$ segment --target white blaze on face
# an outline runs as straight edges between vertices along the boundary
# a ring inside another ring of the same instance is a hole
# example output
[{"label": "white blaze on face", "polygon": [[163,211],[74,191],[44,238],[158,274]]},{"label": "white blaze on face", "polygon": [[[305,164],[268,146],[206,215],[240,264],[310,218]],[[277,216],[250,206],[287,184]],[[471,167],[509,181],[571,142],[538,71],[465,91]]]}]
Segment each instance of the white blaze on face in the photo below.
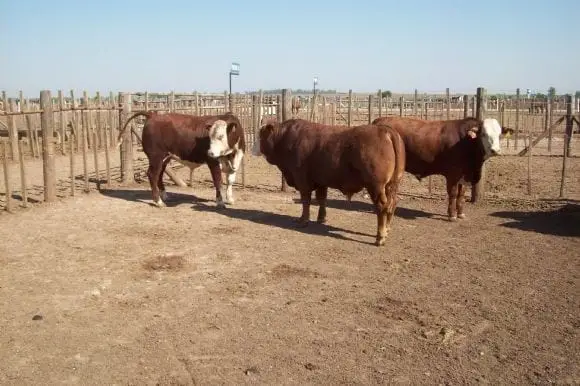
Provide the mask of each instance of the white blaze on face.
[{"label": "white blaze on face", "polygon": [[222,120],[216,120],[209,130],[210,146],[208,152],[208,156],[215,158],[229,154],[233,150],[228,147],[227,128],[227,123]]},{"label": "white blaze on face", "polygon": [[501,153],[500,140],[501,131],[501,127],[496,119],[492,118],[486,118],[483,122],[482,134],[481,137],[486,154],[497,155]]}]

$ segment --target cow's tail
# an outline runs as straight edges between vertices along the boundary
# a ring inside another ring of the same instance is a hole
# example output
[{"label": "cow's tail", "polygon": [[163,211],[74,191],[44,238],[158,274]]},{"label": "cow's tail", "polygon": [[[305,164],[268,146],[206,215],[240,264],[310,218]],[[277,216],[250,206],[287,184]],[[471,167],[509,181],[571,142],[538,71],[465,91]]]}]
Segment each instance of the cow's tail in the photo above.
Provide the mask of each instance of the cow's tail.
[{"label": "cow's tail", "polygon": [[389,203],[390,201],[391,210],[394,210],[395,205],[396,205],[398,189],[403,177],[405,170],[405,161],[406,155],[404,142],[401,136],[394,128],[385,125],[387,129],[387,136],[391,143],[392,143],[395,157],[394,161],[395,165],[393,174],[385,187],[385,195],[390,198]]},{"label": "cow's tail", "polygon": [[143,116],[147,119],[148,119],[156,112],[150,111],[139,111],[134,114],[128,118],[123,127],[119,132],[119,134],[117,140],[117,148],[120,147],[123,141],[123,135],[126,128],[130,121],[139,116]]},{"label": "cow's tail", "polygon": [[406,158],[405,145],[403,140],[400,134],[393,128],[389,126],[389,131],[388,129],[389,136],[393,144],[394,149],[395,153],[395,172],[394,177],[400,182],[404,174],[405,170],[405,162]]}]

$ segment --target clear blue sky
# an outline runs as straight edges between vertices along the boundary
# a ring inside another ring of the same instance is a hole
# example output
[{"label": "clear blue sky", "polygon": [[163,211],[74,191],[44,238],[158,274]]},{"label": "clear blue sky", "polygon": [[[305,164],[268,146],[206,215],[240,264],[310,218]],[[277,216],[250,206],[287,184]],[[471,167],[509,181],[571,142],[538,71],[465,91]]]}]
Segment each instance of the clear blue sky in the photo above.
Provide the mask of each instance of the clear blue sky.
[{"label": "clear blue sky", "polygon": [[102,91],[208,91],[222,92],[228,88],[228,72],[231,61],[239,61],[241,74],[233,80],[233,91],[278,88],[311,88],[313,75],[319,76],[319,88],[371,93],[380,88],[400,92],[442,92],[449,86],[452,92],[473,92],[480,85],[492,92],[512,92],[518,87],[543,91],[553,85],[559,93],[580,91],[580,69],[579,30],[580,0],[485,0],[333,1],[320,0],[264,1],[259,0],[217,1],[81,0],[0,0],[0,88],[13,95],[21,89],[29,96],[36,96],[41,89]]}]

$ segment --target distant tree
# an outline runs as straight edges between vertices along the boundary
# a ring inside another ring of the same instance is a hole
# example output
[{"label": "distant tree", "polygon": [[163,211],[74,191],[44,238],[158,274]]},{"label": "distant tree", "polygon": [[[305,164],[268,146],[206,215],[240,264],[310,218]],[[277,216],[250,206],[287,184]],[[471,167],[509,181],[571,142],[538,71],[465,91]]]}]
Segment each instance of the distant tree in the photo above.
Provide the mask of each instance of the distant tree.
[{"label": "distant tree", "polygon": [[539,100],[544,100],[546,99],[546,95],[541,93],[537,93],[534,95],[534,99]]},{"label": "distant tree", "polygon": [[549,87],[548,91],[548,95],[552,100],[556,95],[556,91],[555,87]]},{"label": "distant tree", "polygon": [[392,92],[389,90],[385,90],[387,91],[383,91],[381,95],[382,95],[382,98],[388,98],[392,97]]}]

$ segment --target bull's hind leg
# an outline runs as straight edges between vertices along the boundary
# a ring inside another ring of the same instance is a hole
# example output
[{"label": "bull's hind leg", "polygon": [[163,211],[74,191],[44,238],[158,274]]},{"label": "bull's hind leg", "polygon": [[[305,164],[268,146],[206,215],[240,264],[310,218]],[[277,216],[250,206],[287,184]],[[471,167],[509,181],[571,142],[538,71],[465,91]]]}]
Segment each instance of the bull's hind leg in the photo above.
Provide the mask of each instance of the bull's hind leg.
[{"label": "bull's hind leg", "polygon": [[457,217],[460,219],[465,219],[464,207],[465,199],[465,184],[461,183],[458,186],[457,208]]},{"label": "bull's hind leg", "polygon": [[167,201],[167,195],[165,187],[163,180],[164,173],[167,166],[171,160],[171,159],[168,158],[163,161],[161,168],[161,172],[159,174],[158,182],[157,184],[160,192],[160,196],[162,201]]},{"label": "bull's hind leg", "polygon": [[398,190],[398,183],[391,182],[386,185],[385,192],[388,201],[387,208],[386,231],[388,235],[389,230],[390,232],[392,222],[396,208],[398,200],[397,194]]},{"label": "bull's hind leg", "polygon": [[302,205],[302,214],[298,221],[298,227],[306,227],[310,220],[310,212],[311,198],[312,190],[301,190],[300,193]]},{"label": "bull's hind leg", "polygon": [[458,183],[457,179],[453,178],[447,177],[446,181],[448,197],[448,217],[450,221],[457,221],[457,199],[459,187],[458,189]]},{"label": "bull's hind leg", "polygon": [[163,207],[166,205],[160,197],[160,192],[159,188],[158,183],[162,169],[163,159],[154,159],[150,160],[149,167],[147,173],[149,180],[151,188],[152,193],[152,197],[154,204],[158,207]]},{"label": "bull's hind leg", "polygon": [[386,239],[388,232],[387,223],[389,204],[386,193],[385,194],[386,188],[385,186],[374,186],[367,189],[373,203],[374,203],[377,216],[377,232],[375,246],[381,246],[385,244]]},{"label": "bull's hind leg", "polygon": [[317,221],[319,223],[325,223],[326,221],[326,205],[328,188],[318,188],[315,192],[315,196],[319,206]]}]

